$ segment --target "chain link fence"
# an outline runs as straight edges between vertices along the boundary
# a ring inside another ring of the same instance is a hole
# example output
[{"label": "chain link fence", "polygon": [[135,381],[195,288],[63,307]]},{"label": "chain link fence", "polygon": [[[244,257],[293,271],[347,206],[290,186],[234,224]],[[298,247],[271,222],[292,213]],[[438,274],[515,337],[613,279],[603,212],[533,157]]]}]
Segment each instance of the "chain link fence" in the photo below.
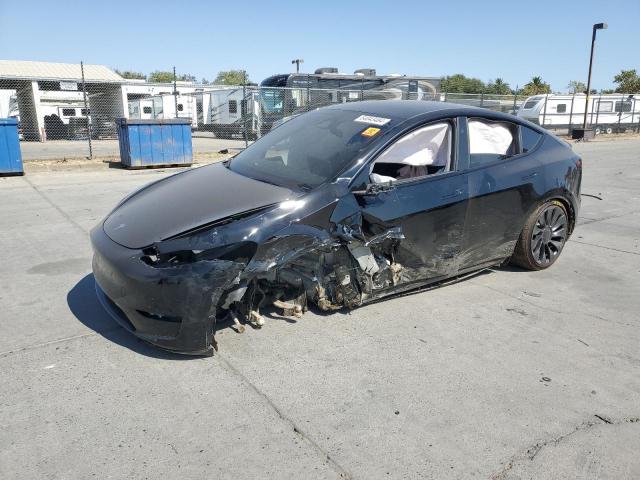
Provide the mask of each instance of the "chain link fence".
[{"label": "chain link fence", "polygon": [[[56,79],[60,72],[40,72],[40,78],[0,78],[0,117],[15,117],[19,119],[22,153],[25,160],[71,158],[78,157],[118,159],[119,153],[115,118],[148,119],[190,118],[193,135],[193,151],[198,158],[224,149],[241,148],[299,114],[329,105],[370,100],[404,100],[441,101],[483,108],[520,116],[562,134],[584,123],[585,95],[541,95],[529,98],[519,95],[467,94],[440,92],[421,88],[417,82],[396,80],[386,85],[374,84],[363,77],[362,81],[351,81],[343,88],[338,81],[324,88],[310,88],[314,83],[309,74],[303,87],[259,87],[254,85],[228,86],[204,85],[187,82],[150,83],[142,80],[124,80],[106,67],[78,65],[70,77],[75,81]],[[595,127],[597,133],[611,133],[640,130],[640,103],[631,95],[591,95],[586,125]]]}]

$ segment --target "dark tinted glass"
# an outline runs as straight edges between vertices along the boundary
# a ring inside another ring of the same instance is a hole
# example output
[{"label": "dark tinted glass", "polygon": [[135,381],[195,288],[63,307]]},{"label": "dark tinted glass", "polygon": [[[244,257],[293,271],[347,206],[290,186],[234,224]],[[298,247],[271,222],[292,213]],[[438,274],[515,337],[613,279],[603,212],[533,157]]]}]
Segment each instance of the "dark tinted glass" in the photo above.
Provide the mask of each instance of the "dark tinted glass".
[{"label": "dark tinted glass", "polygon": [[525,152],[531,151],[537,144],[540,140],[543,135],[527,127],[521,126],[521,131],[522,151]]},{"label": "dark tinted glass", "polygon": [[617,113],[624,112],[631,112],[632,108],[632,102],[630,101],[626,101],[622,102],[620,101],[616,101],[615,104],[615,112],[619,112]]},{"label": "dark tinted glass", "polygon": [[308,190],[331,180],[351,165],[367,147],[394,123],[392,119],[383,125],[367,123],[367,119],[356,119],[364,115],[360,112],[344,110],[329,109],[312,111],[296,117],[279,126],[250,146],[231,160],[228,167],[239,174],[265,182],[297,189]]},{"label": "dark tinted glass", "polygon": [[557,107],[557,113],[565,113],[567,109],[567,108],[566,104],[558,104]]},{"label": "dark tinted glass", "polygon": [[526,102],[523,107],[525,109],[530,109],[536,106],[540,99],[539,98],[535,98],[527,101]]}]

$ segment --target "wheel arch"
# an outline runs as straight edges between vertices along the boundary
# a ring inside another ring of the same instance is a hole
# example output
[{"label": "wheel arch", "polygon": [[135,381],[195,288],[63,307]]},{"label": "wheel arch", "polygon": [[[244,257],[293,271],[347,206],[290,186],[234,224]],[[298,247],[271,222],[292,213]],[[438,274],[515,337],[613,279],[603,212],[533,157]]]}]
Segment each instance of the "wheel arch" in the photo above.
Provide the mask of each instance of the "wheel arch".
[{"label": "wheel arch", "polygon": [[576,210],[572,202],[564,192],[556,190],[541,197],[536,202],[532,204],[529,210],[524,217],[526,221],[539,207],[547,202],[556,201],[560,202],[567,212],[569,223],[569,236],[573,233],[577,219]]},{"label": "wheel arch", "polygon": [[576,222],[576,212],[574,207],[571,201],[570,201],[565,197],[561,195],[556,195],[549,198],[548,201],[557,201],[561,203],[564,207],[569,217],[569,222],[568,237],[572,234],[574,230]]}]

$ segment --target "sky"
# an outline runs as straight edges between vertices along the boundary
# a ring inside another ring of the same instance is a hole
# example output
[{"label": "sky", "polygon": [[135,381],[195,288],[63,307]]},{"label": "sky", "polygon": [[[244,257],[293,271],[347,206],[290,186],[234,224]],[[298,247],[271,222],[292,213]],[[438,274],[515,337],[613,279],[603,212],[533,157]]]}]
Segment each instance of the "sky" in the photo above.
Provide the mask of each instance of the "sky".
[{"label": "sky", "polygon": [[592,84],[595,89],[613,88],[613,76],[623,69],[640,69],[638,26],[640,22],[640,0],[558,1],[539,0],[535,2],[507,1],[376,1],[271,1],[214,2],[147,0],[77,2],[61,0],[29,1],[0,0],[0,59],[91,63],[148,73],[155,70],[169,70],[175,65],[179,73],[187,73],[212,80],[220,70],[245,69],[251,80],[258,82],[271,75],[293,71],[292,58],[304,58],[301,71],[312,72],[318,67],[333,66],[348,74],[359,68],[375,68],[379,74],[395,73],[420,76],[443,76],[461,73],[487,81],[500,77],[513,87],[525,85],[533,76],[541,76],[556,91],[565,91],[570,80],[586,81],[592,24],[607,22],[610,28],[598,32]]}]

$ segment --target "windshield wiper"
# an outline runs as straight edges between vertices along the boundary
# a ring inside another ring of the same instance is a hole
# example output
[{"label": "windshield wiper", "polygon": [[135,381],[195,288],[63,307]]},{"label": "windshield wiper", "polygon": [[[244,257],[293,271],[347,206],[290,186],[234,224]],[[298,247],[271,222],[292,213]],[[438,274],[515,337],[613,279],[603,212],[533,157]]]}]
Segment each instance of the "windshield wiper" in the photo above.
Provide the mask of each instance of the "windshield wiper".
[{"label": "windshield wiper", "polygon": [[297,187],[306,192],[307,192],[313,189],[313,186],[310,185],[306,183],[300,183],[296,185],[298,186]]}]

